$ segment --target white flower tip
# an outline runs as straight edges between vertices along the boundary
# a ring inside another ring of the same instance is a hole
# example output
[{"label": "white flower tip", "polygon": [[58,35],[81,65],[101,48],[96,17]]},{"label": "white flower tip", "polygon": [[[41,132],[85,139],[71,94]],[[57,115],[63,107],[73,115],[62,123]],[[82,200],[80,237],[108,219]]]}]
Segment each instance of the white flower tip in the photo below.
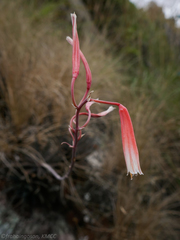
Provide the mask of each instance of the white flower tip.
[{"label": "white flower tip", "polygon": [[144,175],[142,171],[138,172],[140,171],[134,173],[133,171],[133,173],[129,172],[127,173],[127,177],[130,173],[131,180],[133,180],[133,177],[139,175],[137,174],[142,175]]},{"label": "white flower tip", "polygon": [[101,117],[108,115],[107,114],[109,113],[115,109],[113,106],[110,106],[108,109],[98,114],[95,115]]},{"label": "white flower tip", "polygon": [[112,106],[110,106],[107,111],[110,112],[114,110],[116,108]]},{"label": "white flower tip", "polygon": [[77,17],[75,13],[76,12],[70,14],[72,20],[74,17],[76,20]]},{"label": "white flower tip", "polygon": [[76,35],[76,21],[77,17],[75,13],[73,13],[72,15],[71,13],[71,18],[73,29],[73,38],[74,40],[74,36]]},{"label": "white flower tip", "polygon": [[73,45],[73,39],[68,36],[67,35],[66,40],[69,44]]},{"label": "white flower tip", "polygon": [[[70,15],[71,15],[72,26],[74,22],[75,24],[76,22],[77,17],[75,13],[71,13]],[[75,26],[75,25],[74,24],[74,26]]]}]

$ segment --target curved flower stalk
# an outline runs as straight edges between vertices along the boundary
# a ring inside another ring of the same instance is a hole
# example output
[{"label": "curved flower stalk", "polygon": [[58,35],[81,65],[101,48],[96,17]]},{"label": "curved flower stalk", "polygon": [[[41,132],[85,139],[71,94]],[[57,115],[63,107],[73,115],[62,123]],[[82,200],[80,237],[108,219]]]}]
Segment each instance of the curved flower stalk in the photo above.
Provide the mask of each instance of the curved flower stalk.
[{"label": "curved flower stalk", "polygon": [[[127,109],[121,104],[116,102],[112,102],[96,99],[91,98],[91,94],[89,93],[92,81],[92,77],[90,69],[87,61],[80,49],[79,45],[79,41],[78,37],[76,20],[77,18],[75,13],[71,14],[72,26],[72,34],[73,38],[67,37],[66,40],[71,44],[73,49],[72,54],[72,71],[71,92],[72,102],[75,108],[76,108],[75,115],[71,118],[69,127],[69,131],[72,138],[72,144],[64,142],[62,144],[66,143],[72,148],[72,152],[71,163],[68,172],[63,176],[58,177],[59,180],[63,180],[69,176],[73,168],[75,161],[77,144],[82,137],[82,129],[86,127],[90,121],[91,117],[97,118],[106,116],[109,113],[115,109],[113,106],[110,106],[107,110],[100,113],[92,113],[90,109],[91,105],[95,103],[107,104],[110,105],[118,106],[119,110],[120,119],[121,125],[121,129],[123,148],[127,170],[127,174],[131,174],[131,180],[133,175],[143,174],[140,167],[138,151],[134,134],[133,126]],[[74,94],[74,84],[79,74],[80,63],[80,59],[81,59],[85,68],[86,74],[86,90],[84,95],[78,105],[76,102]],[[82,126],[79,126],[79,117],[83,115],[88,117],[86,121]],[[85,105],[86,112],[81,112],[81,108]]]}]

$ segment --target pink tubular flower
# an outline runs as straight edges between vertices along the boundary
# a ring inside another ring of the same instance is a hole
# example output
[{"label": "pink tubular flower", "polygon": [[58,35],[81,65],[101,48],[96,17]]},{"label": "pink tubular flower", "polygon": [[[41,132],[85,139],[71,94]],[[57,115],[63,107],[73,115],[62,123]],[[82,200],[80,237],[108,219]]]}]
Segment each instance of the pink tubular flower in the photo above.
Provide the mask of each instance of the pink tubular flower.
[{"label": "pink tubular flower", "polygon": [[121,123],[121,130],[122,138],[123,148],[125,159],[126,164],[127,168],[127,173],[130,173],[131,177],[139,173],[141,175],[143,174],[140,167],[139,159],[139,155],[138,151],[134,134],[133,126],[131,120],[130,116],[127,109],[122,105],[120,103],[119,108],[119,112]]},{"label": "pink tubular flower", "polygon": [[73,13],[72,15],[71,13],[72,26],[73,44],[72,62],[72,75],[71,88],[71,92],[72,102],[75,107],[77,107],[77,106],[74,95],[74,87],[75,81],[77,78],[79,74],[80,62],[80,54],[79,41],[78,37],[77,28],[76,19],[77,17],[75,13]]},{"label": "pink tubular flower", "polygon": [[[96,99],[91,99],[91,101],[104,104],[119,106],[119,112],[121,124],[121,132],[122,136],[123,150],[125,158],[125,160],[127,168],[127,174],[130,173],[132,180],[132,176],[138,174],[143,175],[143,173],[142,173],[139,161],[139,155],[138,151],[134,134],[133,126],[131,120],[130,116],[127,109],[121,104],[120,104],[116,102],[112,102]],[[92,116],[94,115],[92,114],[91,114]]]},{"label": "pink tubular flower", "polygon": [[[82,100],[82,101],[86,98],[91,86],[92,78],[91,71],[89,67],[88,63],[84,55],[81,51],[80,49],[80,57],[84,65],[86,73],[86,79],[87,87],[86,92]],[[73,46],[73,38],[72,40],[69,36],[67,37],[66,38],[67,42]]]},{"label": "pink tubular flower", "polygon": [[77,17],[75,13],[73,13],[72,15],[71,13],[72,27],[73,43],[73,53],[72,57],[73,67],[73,78],[75,78],[76,79],[79,74],[80,62],[80,56],[79,45],[79,41],[78,37],[77,28],[76,19]]}]

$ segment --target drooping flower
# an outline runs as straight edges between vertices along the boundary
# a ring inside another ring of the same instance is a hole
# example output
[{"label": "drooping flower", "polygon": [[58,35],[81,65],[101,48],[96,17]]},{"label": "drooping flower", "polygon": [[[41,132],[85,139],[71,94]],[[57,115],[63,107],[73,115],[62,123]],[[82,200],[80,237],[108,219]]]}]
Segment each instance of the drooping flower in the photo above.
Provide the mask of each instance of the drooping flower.
[{"label": "drooping flower", "polygon": [[135,138],[134,133],[133,127],[130,116],[127,109],[122,105],[120,103],[119,108],[119,112],[121,123],[121,130],[122,138],[123,148],[125,159],[126,164],[127,168],[127,173],[130,173],[131,177],[139,173],[141,175],[143,174],[140,166],[139,159],[139,155]]}]

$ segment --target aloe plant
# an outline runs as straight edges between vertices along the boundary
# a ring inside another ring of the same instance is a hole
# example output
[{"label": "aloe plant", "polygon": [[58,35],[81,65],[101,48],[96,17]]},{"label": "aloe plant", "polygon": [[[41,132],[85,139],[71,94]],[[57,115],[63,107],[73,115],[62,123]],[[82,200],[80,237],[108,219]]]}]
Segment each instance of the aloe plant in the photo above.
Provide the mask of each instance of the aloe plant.
[{"label": "aloe plant", "polygon": [[[63,180],[69,176],[72,171],[74,165],[76,160],[76,153],[77,145],[79,141],[83,136],[82,131],[87,125],[92,117],[95,118],[103,117],[115,109],[113,106],[110,106],[107,110],[97,114],[91,112],[90,108],[92,104],[97,103],[106,104],[110,105],[118,106],[121,124],[121,129],[123,148],[127,170],[127,174],[131,173],[130,174],[132,180],[133,175],[137,175],[139,173],[140,175],[144,174],[142,173],[139,161],[139,155],[134,133],[133,127],[130,116],[127,109],[120,103],[101,100],[92,98],[91,95],[90,89],[92,81],[92,77],[90,68],[86,59],[80,49],[76,21],[77,17],[75,13],[71,14],[72,26],[72,34],[73,38],[67,37],[66,40],[71,44],[73,48],[72,57],[72,71],[71,92],[72,102],[76,110],[75,115],[71,118],[69,127],[69,131],[71,135],[72,139],[72,144],[65,142],[61,144],[67,144],[72,150],[71,165],[70,163],[69,169],[65,175],[58,179]],[[79,74],[80,62],[80,58],[84,65],[86,73],[86,90],[84,95],[78,105],[75,100],[74,91],[74,85],[77,78]],[[81,126],[79,126],[79,117],[83,115],[87,116],[86,122]],[[86,112],[81,112],[82,106],[85,106]]]}]

